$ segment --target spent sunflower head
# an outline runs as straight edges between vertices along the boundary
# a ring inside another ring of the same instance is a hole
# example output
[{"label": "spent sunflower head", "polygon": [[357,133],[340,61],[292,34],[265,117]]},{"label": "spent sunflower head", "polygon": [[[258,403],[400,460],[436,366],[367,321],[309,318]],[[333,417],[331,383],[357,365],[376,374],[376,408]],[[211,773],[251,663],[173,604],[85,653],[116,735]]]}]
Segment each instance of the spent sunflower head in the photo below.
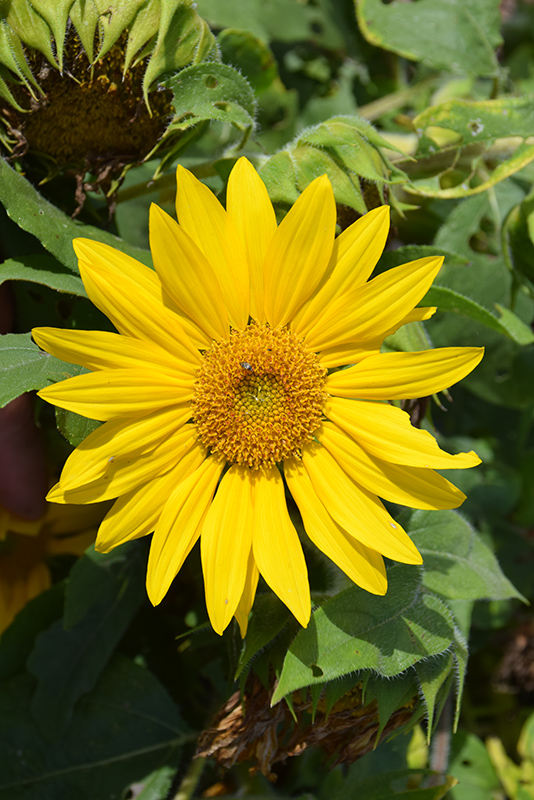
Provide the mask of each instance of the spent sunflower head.
[{"label": "spent sunflower head", "polygon": [[421,509],[446,509],[460,506],[465,496],[434,469],[474,467],[480,461],[473,452],[455,455],[442,451],[429,432],[412,427],[408,414],[386,401],[426,396],[451,386],[471,371],[483,356],[480,348],[446,348],[409,353],[380,353],[382,340],[406,322],[427,319],[436,309],[416,308],[441,266],[442,258],[422,258],[368,279],[384,247],[389,227],[387,206],[372,210],[335,238],[336,210],[331,184],[325,175],[310,183],[279,226],[264,184],[248,160],[240,158],[229,177],[226,211],[208,188],[182,167],[178,167],[177,222],[155,205],[151,207],[150,236],[155,272],[107,245],[83,239],[74,241],[87,294],[115,325],[119,333],[35,329],[33,338],[41,347],[61,359],[85,366],[90,372],[43,389],[40,396],[58,406],[104,422],[72,453],[48,499],[61,503],[88,503],[118,498],[99,529],[96,548],[105,552],[124,542],[153,532],[146,585],[152,603],[160,603],[199,536],[207,606],[213,628],[221,634],[235,614],[244,635],[260,575],[305,627],[310,617],[310,592],[303,550],[287,508],[285,486],[292,495],[310,539],[355,582],[372,593],[385,594],[387,585],[383,556],[412,565],[422,562],[416,547],[378,498]]},{"label": "spent sunflower head", "polygon": [[[0,142],[13,159],[25,157],[24,166],[37,164],[39,172],[45,169],[50,177],[60,171],[75,176],[78,183],[78,201],[83,203],[84,189],[100,187],[112,194],[129,166],[144,161],[157,152],[161,157],[172,152],[182,134],[172,129],[172,93],[157,86],[163,76],[203,60],[217,58],[215,39],[196,11],[194,0],[113,0],[104,3],[97,0],[11,0],[0,13]],[[91,185],[83,183],[87,172],[93,177]]]}]

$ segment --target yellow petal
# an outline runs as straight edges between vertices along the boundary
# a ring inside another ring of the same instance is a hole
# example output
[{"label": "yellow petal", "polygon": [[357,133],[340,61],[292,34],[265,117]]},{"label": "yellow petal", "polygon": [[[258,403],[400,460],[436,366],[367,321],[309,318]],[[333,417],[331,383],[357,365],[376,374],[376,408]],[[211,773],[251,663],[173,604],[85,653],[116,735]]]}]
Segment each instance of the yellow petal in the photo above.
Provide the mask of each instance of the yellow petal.
[{"label": "yellow petal", "polygon": [[378,498],[352,481],[322,445],[311,444],[303,448],[303,463],[318,497],[325,506],[332,517],[344,530],[363,544],[389,558],[408,564],[419,564],[423,562],[415,546],[399,524],[393,520]]},{"label": "yellow petal", "polygon": [[291,319],[302,304],[313,292],[321,280],[329,264],[334,242],[336,210],[332,187],[327,177],[323,176],[313,181],[303,192],[279,226],[268,247],[265,264],[265,311],[266,319],[272,327],[283,326]]},{"label": "yellow petal", "polygon": [[101,243],[85,239],[75,239],[72,243],[79,260],[80,273],[90,299],[113,323],[119,332],[131,337],[155,343],[179,358],[196,365],[201,360],[196,348],[185,331],[180,319],[163,301],[161,282],[155,272],[119,251]]},{"label": "yellow petal", "polygon": [[142,537],[154,531],[163,509],[172,492],[184,479],[197,470],[206,458],[206,449],[196,444],[174,467],[165,474],[118,498],[100,525],[95,547],[98,551],[105,553],[125,542]]},{"label": "yellow petal", "polygon": [[196,443],[195,430],[185,426],[172,434],[155,449],[146,453],[127,454],[123,457],[110,457],[103,474],[90,480],[79,479],[72,488],[64,488],[62,476],[58,485],[48,496],[53,502],[78,503],[93,503],[115,498],[131,491],[171,469]]},{"label": "yellow petal", "polygon": [[148,563],[147,580],[147,592],[152,605],[159,604],[167,592],[178,571],[200,535],[200,523],[211,502],[225,462],[209,455],[199,468],[178,484],[168,499],[157,524],[151,545]]},{"label": "yellow petal", "polygon": [[195,178],[193,174],[179,165],[177,171],[177,184],[176,207],[178,220],[181,228],[190,236],[212,267],[219,281],[230,320],[233,326],[243,330],[248,323],[250,299],[249,268],[244,245],[239,237],[232,218],[228,216],[226,211],[208,187]]},{"label": "yellow petal", "polygon": [[284,461],[284,474],[288,486],[301,514],[306,532],[314,544],[344,572],[355,583],[371,593],[382,595],[387,591],[387,578],[383,559],[379,553],[365,546],[344,531],[332,518],[318,497],[302,462],[293,458]]},{"label": "yellow petal", "polygon": [[50,403],[92,419],[104,421],[123,416],[143,415],[164,407],[189,400],[193,397],[194,378],[176,373],[164,372],[153,367],[149,370],[127,369],[103,370],[76,376],[44,388],[38,393],[40,397]]},{"label": "yellow petal", "polygon": [[385,403],[376,403],[336,398],[330,398],[324,409],[325,415],[345,431],[370,453],[388,462],[423,468],[442,469],[457,469],[474,467],[481,462],[474,452],[452,455],[442,450],[429,432],[413,427],[408,414],[400,409]]},{"label": "yellow petal", "polygon": [[465,495],[442,476],[430,469],[394,465],[370,455],[353,439],[332,423],[325,422],[315,435],[318,440],[331,454],[346,474],[369,491],[388,501],[419,509],[451,509],[460,506],[465,499]]},{"label": "yellow petal", "polygon": [[389,227],[389,206],[381,206],[370,211],[347,228],[335,241],[328,269],[322,282],[314,294],[304,305],[298,313],[295,320],[291,325],[292,332],[301,337],[305,335],[325,309],[338,297],[357,288],[367,281],[378,261],[386,243]]},{"label": "yellow petal", "polygon": [[361,344],[355,343],[349,343],[326,349],[322,351],[318,354],[318,359],[321,365],[328,369],[333,367],[356,364],[363,360],[380,353],[381,340],[371,340]]},{"label": "yellow petal", "polygon": [[221,285],[213,268],[188,234],[172,218],[156,205],[152,204],[150,208],[150,244],[156,271],[165,289],[176,305],[185,313],[213,339],[225,338],[228,334],[228,319],[223,297]]},{"label": "yellow petal", "polygon": [[188,418],[189,408],[185,405],[179,408],[165,409],[134,420],[113,420],[104,424],[90,434],[86,438],[69,456],[63,468],[60,480],[60,488],[66,493],[102,477],[109,483],[116,474],[130,468],[135,469],[159,447],[165,447],[171,436],[178,455],[187,450],[196,439],[196,431],[190,426],[184,425]]},{"label": "yellow petal", "polygon": [[89,370],[124,368],[132,368],[149,369],[153,363],[163,368],[181,371],[190,375],[195,374],[195,366],[190,362],[178,358],[155,343],[109,332],[99,331],[68,330],[42,327],[33,329],[32,336],[39,347],[64,361],[81,365]]},{"label": "yellow petal", "polygon": [[392,269],[379,275],[361,287],[343,294],[326,307],[310,329],[305,338],[306,345],[315,351],[350,342],[374,339],[384,337],[387,331],[397,326],[417,304],[428,291],[443,262],[443,258],[427,257]]},{"label": "yellow petal", "polygon": [[264,303],[264,263],[268,246],[277,228],[275,213],[265,185],[254,168],[246,158],[242,157],[237,161],[230,174],[227,189],[227,212],[245,247],[249,267],[250,283],[251,316],[259,322],[265,322]]},{"label": "yellow petal", "polygon": [[256,474],[253,486],[254,519],[253,532],[253,555],[259,571],[269,586],[287,606],[302,626],[307,627],[311,612],[311,604],[307,570],[299,538],[288,514],[283,483],[279,470],[274,466]]},{"label": "yellow petal", "polygon": [[408,399],[428,396],[447,388],[459,381],[471,372],[483,358],[484,348],[462,347],[451,347],[404,353],[387,353],[374,355],[347,369],[341,370],[328,376],[325,389],[331,394],[343,397],[376,400]]},{"label": "yellow petal", "polygon": [[216,632],[222,635],[235,613],[244,590],[249,556],[251,552],[253,515],[251,480],[251,470],[247,467],[233,465],[223,477],[202,526],[201,543],[201,551],[207,608],[212,626]]},{"label": "yellow petal", "polygon": [[378,338],[360,343],[358,342],[348,343],[325,349],[319,353],[318,357],[321,364],[326,368],[330,368],[358,363],[372,355],[378,355],[384,338],[392,334],[405,324],[416,321],[423,321],[428,319],[433,316],[437,309],[436,307],[426,307],[424,308],[415,308],[402,320]]},{"label": "yellow petal", "polygon": [[235,613],[236,619],[239,625],[242,638],[245,638],[247,632],[249,617],[254,601],[259,577],[259,573],[254,558],[252,549],[251,549],[247,565],[247,573],[243,593]]}]

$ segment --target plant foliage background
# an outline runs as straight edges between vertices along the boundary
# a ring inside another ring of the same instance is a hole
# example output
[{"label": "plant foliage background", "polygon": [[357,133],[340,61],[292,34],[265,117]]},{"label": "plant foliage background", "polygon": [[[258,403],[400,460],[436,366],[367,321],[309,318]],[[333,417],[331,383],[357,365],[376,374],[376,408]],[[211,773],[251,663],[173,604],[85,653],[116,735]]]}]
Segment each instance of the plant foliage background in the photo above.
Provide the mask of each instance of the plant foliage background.
[{"label": "plant foliage background", "polygon": [[[436,431],[441,445],[453,451],[474,449],[484,461],[478,469],[449,476],[469,498],[458,513],[396,510],[424,557],[423,568],[392,565],[388,595],[377,598],[352,585],[305,542],[316,609],[305,631],[268,590],[258,595],[244,644],[233,626],[220,638],[207,624],[198,554],[193,553],[165,601],[154,610],[145,597],[146,541],[127,544],[110,554],[50,555],[52,586],[28,603],[0,638],[0,798],[7,800],[226,797],[387,798],[475,800],[534,798],[534,622],[529,604],[534,596],[534,331],[534,5],[528,0],[204,0],[195,3],[147,0],[48,4],[42,0],[15,0],[1,5],[0,94],[8,104],[25,90],[40,98],[28,52],[37,45],[51,63],[86,12],[100,47],[90,57],[96,65],[117,42],[130,57],[151,51],[141,82],[141,95],[153,105],[157,86],[170,102],[163,142],[104,178],[100,163],[64,164],[14,144],[12,118],[5,119],[0,177],[0,280],[4,287],[0,365],[2,406],[80,369],[41,353],[28,333],[36,325],[97,328],[110,325],[86,298],[71,243],[79,235],[109,243],[149,265],[147,209],[154,200],[172,213],[177,158],[224,199],[226,177],[237,157],[245,153],[259,170],[281,217],[314,177],[326,173],[333,183],[341,228],[384,201],[393,206],[392,236],[377,271],[426,255],[446,254],[445,266],[422,304],[440,307],[433,320],[408,325],[386,342],[391,351],[454,345],[485,345],[487,355],[474,373],[444,396],[423,399],[408,408],[416,423]],[[71,446],[81,442],[96,423],[37,404],[34,413],[44,438],[48,476],[54,478]],[[102,120],[83,118],[98,137]],[[9,442],[0,461],[8,473]]]}]

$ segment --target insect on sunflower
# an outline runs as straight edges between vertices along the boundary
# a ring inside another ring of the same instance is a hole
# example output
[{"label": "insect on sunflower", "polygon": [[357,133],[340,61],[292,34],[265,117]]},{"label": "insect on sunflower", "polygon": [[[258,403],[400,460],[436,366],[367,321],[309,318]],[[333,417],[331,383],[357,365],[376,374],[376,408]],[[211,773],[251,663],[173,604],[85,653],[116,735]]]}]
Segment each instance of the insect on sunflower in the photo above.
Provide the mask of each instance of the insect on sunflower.
[{"label": "insect on sunflower", "polygon": [[161,601],[199,536],[207,606],[213,628],[221,634],[235,615],[244,636],[260,574],[304,627],[310,619],[310,589],[302,546],[287,509],[285,485],[295,500],[309,538],[352,579],[370,593],[385,594],[387,585],[383,556],[412,565],[423,561],[414,544],[378,498],[416,508],[445,509],[460,506],[465,495],[434,470],[472,467],[480,461],[474,452],[452,455],[440,449],[431,433],[413,427],[407,414],[387,401],[426,396],[449,387],[469,373],[482,358],[482,349],[453,347],[406,353],[380,353],[382,340],[408,321],[428,319],[436,309],[417,308],[441,266],[442,258],[427,256],[369,279],[385,244],[389,225],[387,206],[372,210],[335,238],[336,209],[332,187],[325,175],[310,184],[278,226],[265,185],[249,162],[241,157],[229,177],[226,211],[208,188],[185,169],[178,167],[177,222],[153,204],[150,212],[150,240],[155,272],[109,246],[79,238],[74,244],[88,296],[111,320],[119,333],[35,329],[34,340],[51,354],[92,371],[41,390],[41,397],[58,406],[104,422],[70,456],[48,500],[63,503],[88,503],[117,498],[99,529],[96,548],[105,552],[126,541],[152,533],[146,588],[153,605]]}]

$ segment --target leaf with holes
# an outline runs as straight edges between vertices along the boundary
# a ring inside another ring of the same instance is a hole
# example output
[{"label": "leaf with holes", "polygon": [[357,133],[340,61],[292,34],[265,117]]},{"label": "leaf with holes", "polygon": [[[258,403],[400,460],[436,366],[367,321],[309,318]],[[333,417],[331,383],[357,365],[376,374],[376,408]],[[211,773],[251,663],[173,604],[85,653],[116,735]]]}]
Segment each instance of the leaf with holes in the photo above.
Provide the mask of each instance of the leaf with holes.
[{"label": "leaf with holes", "polygon": [[207,63],[189,67],[168,79],[164,84],[174,92],[173,106],[175,114],[169,130],[187,130],[202,123],[215,120],[228,123],[243,132],[253,130],[256,108],[255,95],[248,81],[235,69],[229,65],[216,63]]}]

